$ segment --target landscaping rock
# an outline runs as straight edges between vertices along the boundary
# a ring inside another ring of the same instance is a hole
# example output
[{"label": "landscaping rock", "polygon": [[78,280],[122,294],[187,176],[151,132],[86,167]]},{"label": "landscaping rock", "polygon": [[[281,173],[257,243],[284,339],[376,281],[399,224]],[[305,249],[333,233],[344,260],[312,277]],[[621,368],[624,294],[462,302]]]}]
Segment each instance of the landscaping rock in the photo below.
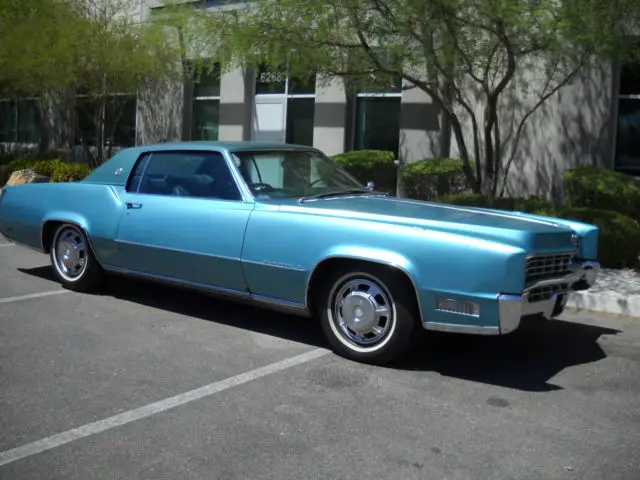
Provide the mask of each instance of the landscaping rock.
[{"label": "landscaping rock", "polygon": [[11,186],[27,184],[34,183],[47,183],[50,181],[49,177],[44,176],[37,173],[33,170],[29,169],[14,171],[11,175],[6,184],[6,186]]}]

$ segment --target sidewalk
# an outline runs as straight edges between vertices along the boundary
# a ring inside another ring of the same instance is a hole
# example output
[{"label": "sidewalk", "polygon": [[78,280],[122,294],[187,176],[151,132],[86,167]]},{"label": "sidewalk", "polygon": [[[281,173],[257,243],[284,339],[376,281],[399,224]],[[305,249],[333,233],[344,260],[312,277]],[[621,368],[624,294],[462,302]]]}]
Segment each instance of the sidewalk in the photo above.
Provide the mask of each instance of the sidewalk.
[{"label": "sidewalk", "polygon": [[595,285],[586,291],[573,293],[569,298],[567,307],[575,309],[626,315],[640,318],[640,272],[628,269],[624,270],[602,269],[598,275]]}]

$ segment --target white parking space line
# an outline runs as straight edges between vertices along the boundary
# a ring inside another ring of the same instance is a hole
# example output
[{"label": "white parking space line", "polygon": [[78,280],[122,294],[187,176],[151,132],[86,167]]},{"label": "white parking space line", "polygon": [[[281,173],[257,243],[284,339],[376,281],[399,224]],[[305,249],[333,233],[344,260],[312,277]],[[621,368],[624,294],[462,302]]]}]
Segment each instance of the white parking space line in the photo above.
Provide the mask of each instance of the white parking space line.
[{"label": "white parking space line", "polygon": [[0,247],[12,246],[16,244],[10,243],[2,243],[1,245],[0,243]]},{"label": "white parking space line", "polygon": [[112,429],[174,408],[271,374],[276,373],[321,357],[331,351],[321,348],[317,348],[308,352],[255,369],[248,372],[224,379],[196,389],[171,397],[73,429],[12,449],[0,452],[0,466],[52,449],[70,442]]},{"label": "white parking space line", "polygon": [[71,292],[68,290],[52,290],[54,291],[43,292],[18,296],[8,297],[4,298],[0,298],[0,304],[5,304],[27,300],[33,299],[55,295],[65,294]]}]

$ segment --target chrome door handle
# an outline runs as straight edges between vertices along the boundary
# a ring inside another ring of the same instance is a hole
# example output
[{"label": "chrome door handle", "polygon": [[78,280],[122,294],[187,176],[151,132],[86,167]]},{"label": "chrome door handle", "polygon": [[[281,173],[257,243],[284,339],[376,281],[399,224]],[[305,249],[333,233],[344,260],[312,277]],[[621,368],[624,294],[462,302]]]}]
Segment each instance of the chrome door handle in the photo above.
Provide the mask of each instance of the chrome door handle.
[{"label": "chrome door handle", "polygon": [[139,203],[135,203],[127,202],[126,205],[127,209],[140,209],[142,206],[143,205]]}]

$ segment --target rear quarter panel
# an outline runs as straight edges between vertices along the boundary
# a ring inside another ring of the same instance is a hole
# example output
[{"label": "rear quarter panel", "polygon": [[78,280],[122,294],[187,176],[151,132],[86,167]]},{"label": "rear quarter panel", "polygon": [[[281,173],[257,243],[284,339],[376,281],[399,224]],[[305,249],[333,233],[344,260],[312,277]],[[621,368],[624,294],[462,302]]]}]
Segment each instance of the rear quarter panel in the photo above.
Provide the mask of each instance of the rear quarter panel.
[{"label": "rear quarter panel", "polygon": [[[246,279],[253,293],[305,305],[307,284],[315,267],[324,259],[338,257],[367,260],[397,266],[409,275],[417,291],[423,315],[435,304],[435,296],[451,294],[459,298],[469,296],[485,298],[494,302],[498,292],[519,291],[523,286],[526,252],[521,248],[459,235],[430,231],[423,228],[389,224],[375,221],[330,217],[308,213],[282,210],[278,206],[257,205],[248,224],[243,251]],[[452,321],[444,318],[434,321]]]},{"label": "rear quarter panel", "polygon": [[99,261],[108,263],[109,257],[112,253],[112,243],[122,210],[122,204],[116,187],[100,184],[75,182],[71,183],[51,183],[31,184],[8,187],[0,205],[0,231],[11,240],[42,251],[48,251],[48,245],[42,245],[42,229],[44,224],[50,221],[71,222],[80,226],[88,233]]}]

